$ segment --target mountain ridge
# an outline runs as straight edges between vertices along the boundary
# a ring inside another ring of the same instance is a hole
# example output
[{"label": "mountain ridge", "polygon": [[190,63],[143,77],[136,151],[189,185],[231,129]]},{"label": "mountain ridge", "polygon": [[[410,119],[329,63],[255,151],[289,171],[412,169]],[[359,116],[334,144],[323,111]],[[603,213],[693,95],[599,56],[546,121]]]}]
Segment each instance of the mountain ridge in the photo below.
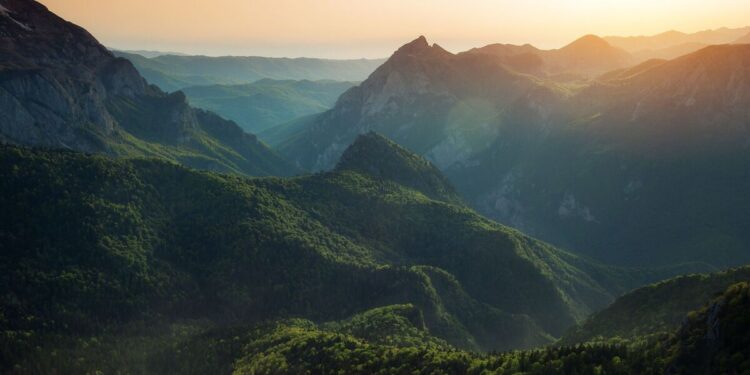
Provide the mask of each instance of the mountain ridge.
[{"label": "mountain ridge", "polygon": [[[542,79],[516,71],[499,58],[478,52],[453,55],[441,53],[395,54],[367,80],[343,94],[331,110],[305,119],[284,129],[286,140],[274,139],[279,151],[303,169],[318,171],[330,168],[357,135],[375,130],[425,158],[441,169],[468,203],[482,214],[546,240],[606,262],[632,266],[704,262],[720,267],[737,265],[749,259],[743,245],[749,240],[743,233],[743,220],[735,221],[745,200],[732,189],[749,183],[741,166],[748,137],[746,106],[750,91],[743,67],[750,64],[746,45],[712,46],[670,61],[656,60],[601,75],[581,85]],[[675,199],[664,199],[671,184],[680,184],[679,194],[707,214],[699,218]],[[416,39],[422,51],[428,51],[426,40]],[[701,167],[702,175],[690,174],[689,169]],[[644,232],[657,242],[645,243]],[[602,185],[599,181],[605,175],[610,183]],[[711,164],[724,165],[721,169],[710,168]],[[655,206],[663,207],[656,213],[650,213]]]},{"label": "mountain ridge", "polygon": [[261,175],[287,175],[297,171],[254,136],[243,132],[236,124],[209,113],[191,108],[182,93],[166,94],[154,86],[148,85],[129,61],[114,56],[85,30],[56,16],[41,4],[34,1],[6,0],[3,5],[7,11],[0,19],[1,56],[0,61],[0,106],[0,137],[6,142],[31,146],[73,149],[88,152],[102,152],[114,155],[142,155],[159,156],[194,167]]}]

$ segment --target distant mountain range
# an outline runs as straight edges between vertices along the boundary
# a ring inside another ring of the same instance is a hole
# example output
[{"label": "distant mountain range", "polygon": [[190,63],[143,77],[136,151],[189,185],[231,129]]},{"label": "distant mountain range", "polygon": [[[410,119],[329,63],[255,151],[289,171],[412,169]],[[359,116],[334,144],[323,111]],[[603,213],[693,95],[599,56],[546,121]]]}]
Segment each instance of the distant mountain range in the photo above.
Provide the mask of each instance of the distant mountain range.
[{"label": "distant mountain range", "polygon": [[244,130],[254,133],[258,133],[293,120],[303,116],[319,113],[331,108],[341,94],[356,84],[355,82],[291,80],[277,80],[263,79],[250,84],[236,85],[225,85],[193,86],[182,89],[191,105],[214,112],[239,124]]},{"label": "distant mountain range", "polygon": [[147,81],[168,92],[176,91],[191,86],[216,85],[239,85],[252,83],[262,79],[285,80],[309,80],[362,81],[376,68],[383,63],[382,59],[337,60],[308,58],[235,57],[231,56],[221,57],[164,55],[148,58],[137,54],[115,51],[115,55],[129,59]]},{"label": "distant mountain range", "polygon": [[617,36],[610,36],[603,38],[612,45],[626,50],[639,60],[643,61],[654,58],[672,59],[688,53],[694,52],[710,45],[729,44],[750,33],[750,26],[741,28],[722,28],[691,33],[685,33],[673,30],[650,36],[631,36],[627,37]]},{"label": "distant mountain range", "polygon": [[114,56],[84,30],[59,18],[35,1],[9,0],[3,2],[4,11],[0,23],[0,136],[1,142],[130,156],[158,156],[193,167],[258,175],[285,175],[296,172],[293,168],[254,136],[243,132],[236,124],[212,113],[191,108],[182,93],[167,94],[146,83],[129,61]]},{"label": "distant mountain range", "polygon": [[[623,56],[599,38],[586,37],[560,51],[538,53],[533,47],[494,46],[454,55],[420,37],[400,49],[362,84],[345,92],[331,110],[297,123],[285,138],[272,142],[299,167],[310,170],[328,169],[357,135],[374,129],[432,161],[446,173],[471,205],[491,217],[534,234],[546,240],[603,260],[623,264],[671,264],[687,261],[703,261],[717,265],[741,264],[750,260],[744,211],[750,204],[741,192],[750,188],[750,177],[743,166],[748,162],[750,83],[743,71],[750,65],[750,47],[743,45],[713,46],[671,61],[655,60],[611,71],[595,79],[573,81],[549,73],[554,65],[549,55],[576,62],[570,69],[591,73],[599,69],[600,56]],[[538,72],[522,71],[510,56],[537,56]]]},{"label": "distant mountain range", "polygon": [[503,44],[495,44],[469,50],[467,54],[488,54],[500,58],[504,65],[518,72],[531,74],[544,77],[553,77],[557,79],[569,80],[577,78],[589,78],[605,72],[631,65],[634,61],[633,57],[627,52],[611,45],[603,39],[593,35],[587,35],[559,49],[553,50],[541,50],[529,45],[519,46]]},{"label": "distant mountain range", "polygon": [[111,51],[116,54],[120,53],[124,54],[128,54],[139,55],[146,58],[153,58],[166,55],[183,56],[188,56],[188,54],[175,52],[168,52],[149,50],[126,50],[116,49],[110,48]]}]

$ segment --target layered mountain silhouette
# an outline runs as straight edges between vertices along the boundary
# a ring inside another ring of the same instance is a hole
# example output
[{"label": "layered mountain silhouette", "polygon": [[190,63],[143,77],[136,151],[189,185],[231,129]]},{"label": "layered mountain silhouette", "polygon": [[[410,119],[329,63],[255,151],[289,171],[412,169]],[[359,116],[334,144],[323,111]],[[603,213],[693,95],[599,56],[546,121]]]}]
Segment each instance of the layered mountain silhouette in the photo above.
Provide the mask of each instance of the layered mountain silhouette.
[{"label": "layered mountain silhouette", "polygon": [[539,76],[549,76],[569,79],[594,76],[612,70],[625,67],[631,64],[633,59],[628,52],[613,46],[603,39],[594,35],[587,35],[559,49],[553,50],[540,50],[529,45],[519,46],[496,44],[470,50],[465,53],[487,54],[500,57],[506,65],[517,71],[533,74]]},{"label": "layered mountain silhouette", "polygon": [[321,80],[360,81],[364,79],[383,63],[383,59],[336,60],[312,58],[274,58],[254,56],[245,57],[235,56],[212,57],[169,54],[147,57],[134,53],[114,51],[115,56],[129,59],[142,75],[150,82],[169,92],[183,89],[187,87],[199,85],[237,85],[248,84],[263,79],[286,80]]},{"label": "layered mountain silhouette", "polygon": [[[674,60],[654,60],[608,72],[582,85],[520,72],[506,56],[526,56],[536,50],[529,46],[494,46],[495,54],[476,51],[454,55],[420,38],[402,47],[365,82],[343,94],[333,109],[295,124],[286,141],[277,142],[280,151],[302,168],[316,170],[330,168],[358,134],[375,130],[430,160],[445,173],[471,205],[487,215],[552,242],[612,262],[636,264],[703,261],[717,265],[737,264],[750,260],[743,209],[749,205],[740,192],[750,186],[743,164],[747,161],[750,88],[746,70],[750,63],[747,45],[712,46]],[[586,37],[563,49],[571,53],[607,45],[596,37]],[[545,67],[542,58],[533,60]]]},{"label": "layered mountain silhouette", "polygon": [[608,42],[631,53],[637,60],[642,61],[657,58],[672,59],[698,50],[711,45],[729,44],[750,32],[750,27],[742,28],[723,28],[711,30],[706,30],[693,33],[686,33],[673,30],[650,36],[632,36],[628,37],[616,36],[610,36],[603,38]]},{"label": "layered mountain silhouette", "polygon": [[3,142],[120,155],[160,156],[194,167],[259,175],[282,175],[291,173],[295,170],[252,135],[244,133],[237,125],[208,112],[191,108],[182,93],[166,94],[154,86],[149,86],[127,60],[115,57],[84,30],[59,18],[35,1],[8,0],[3,2],[0,18],[0,136]]},{"label": "layered mountain silhouette", "polygon": [[193,86],[182,89],[191,105],[215,112],[235,122],[248,132],[259,133],[306,115],[316,114],[331,108],[342,93],[353,86],[355,82],[323,81],[309,81],[277,80],[263,79],[250,84],[236,85],[221,85]]}]

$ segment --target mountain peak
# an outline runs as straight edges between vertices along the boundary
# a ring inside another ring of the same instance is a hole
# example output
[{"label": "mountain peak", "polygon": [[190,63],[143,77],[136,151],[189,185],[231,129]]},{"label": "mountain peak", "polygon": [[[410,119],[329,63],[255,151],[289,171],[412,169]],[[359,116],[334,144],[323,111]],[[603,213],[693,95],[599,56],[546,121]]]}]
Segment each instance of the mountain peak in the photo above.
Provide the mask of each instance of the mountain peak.
[{"label": "mountain peak", "polygon": [[613,48],[607,41],[600,37],[592,34],[588,34],[576,40],[562,48],[563,50],[578,49],[596,49]]},{"label": "mountain peak", "polygon": [[424,36],[419,36],[418,38],[404,45],[397,50],[393,55],[403,55],[416,54],[430,49],[430,46],[427,40]]},{"label": "mountain peak", "polygon": [[348,147],[341,157],[334,171],[354,171],[366,174],[373,177],[389,180],[410,188],[420,191],[429,197],[435,199],[453,202],[458,202],[460,199],[454,189],[438,169],[425,159],[416,155],[383,136],[374,132],[359,135],[352,145]]}]

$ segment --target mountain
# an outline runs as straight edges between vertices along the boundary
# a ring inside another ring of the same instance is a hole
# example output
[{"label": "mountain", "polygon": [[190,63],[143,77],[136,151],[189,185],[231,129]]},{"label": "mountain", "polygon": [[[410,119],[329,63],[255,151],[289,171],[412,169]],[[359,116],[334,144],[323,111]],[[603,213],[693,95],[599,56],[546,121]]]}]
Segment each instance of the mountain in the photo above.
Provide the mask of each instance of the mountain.
[{"label": "mountain", "polygon": [[611,36],[603,38],[612,45],[623,49],[638,57],[642,61],[655,58],[672,59],[693,52],[710,45],[728,44],[749,33],[750,27],[742,28],[723,28],[692,33],[685,33],[673,30],[650,36],[633,36],[629,37]]},{"label": "mountain", "polygon": [[503,44],[495,44],[469,50],[467,54],[483,54],[495,56],[501,59],[505,65],[516,71],[535,75],[541,77],[555,77],[588,78],[612,70],[628,66],[633,59],[626,51],[612,46],[602,38],[592,35],[587,35],[559,49],[553,50],[541,50],[529,45],[518,46]]},{"label": "mountain", "polygon": [[187,56],[187,54],[175,52],[169,52],[149,50],[125,50],[113,49],[109,48],[113,53],[118,54],[120,53],[134,55],[139,55],[146,58],[153,58],[166,55]]},{"label": "mountain", "polygon": [[296,171],[254,136],[243,132],[237,125],[212,113],[191,108],[182,93],[167,94],[147,84],[127,60],[116,58],[84,30],[55,16],[42,5],[33,1],[7,0],[2,3],[3,11],[0,17],[0,77],[0,140],[6,143],[104,153],[115,155],[158,156],[193,167],[260,175],[286,175]]},{"label": "mountain", "polygon": [[332,167],[346,148],[360,134],[375,131],[385,135],[418,154],[425,155],[440,168],[462,161],[472,153],[487,147],[495,131],[489,125],[506,109],[533,94],[544,97],[557,88],[546,86],[528,75],[512,71],[495,58],[481,54],[453,54],[436,45],[430,45],[423,36],[400,48],[366,80],[343,94],[332,109],[317,116],[301,129],[301,136],[280,143],[279,150],[302,169],[319,170]]},{"label": "mountain", "polygon": [[[420,312],[409,315],[432,336],[458,347],[479,350],[531,347],[547,342],[630,288],[661,278],[678,270],[657,271],[629,270],[603,266],[560,250],[484,218],[457,202],[444,178],[426,162],[375,134],[358,139],[336,171],[291,179],[244,177],[196,171],[155,159],[119,159],[62,151],[44,151],[5,146],[0,149],[0,245],[2,307],[2,364],[41,360],[56,350],[87,350],[77,343],[99,336],[101,342],[127,343],[129,339],[152,341],[156,348],[170,347],[171,327],[183,327],[179,336],[200,338],[207,331],[294,317],[323,321],[347,320],[368,310],[409,303]],[[42,349],[26,351],[28,346]]]},{"label": "mountain", "polygon": [[673,331],[679,328],[689,312],[701,308],[704,304],[723,292],[733,284],[750,281],[750,267],[746,266],[718,273],[681,276],[637,289],[619,298],[611,305],[587,319],[584,323],[565,334],[561,342],[567,344],[614,338],[633,339],[644,336]]},{"label": "mountain", "polygon": [[[518,72],[498,58],[481,53],[451,54],[419,38],[400,49],[366,81],[344,93],[332,109],[280,128],[272,144],[300,168],[316,171],[330,168],[358,134],[377,131],[427,159],[443,171],[469,205],[485,215],[556,245],[608,262],[629,266],[668,265],[697,261],[721,268],[750,262],[748,227],[743,213],[750,205],[742,192],[750,187],[750,177],[746,172],[748,136],[747,130],[750,83],[743,71],[750,65],[750,50],[744,45],[712,46],[674,60],[654,60],[609,72],[585,83],[572,84]],[[584,43],[601,44],[593,38]],[[497,47],[512,52],[515,47]]]},{"label": "mountain", "polygon": [[240,125],[245,131],[257,133],[306,115],[320,113],[332,107],[339,96],[345,91],[356,84],[349,82],[327,81],[295,81],[287,80],[281,81],[264,79],[253,83],[241,85],[225,85],[193,86],[182,89],[191,105],[214,112]]},{"label": "mountain", "polygon": [[335,171],[351,171],[363,173],[373,177],[394,181],[402,185],[422,192],[431,198],[456,203],[461,203],[461,199],[448,181],[436,167],[426,160],[415,155],[382,136],[372,132],[367,134],[359,136],[351,146],[345,151],[336,167]]},{"label": "mountain", "polygon": [[545,57],[553,72],[562,73],[573,73],[582,72],[589,75],[594,75],[626,66],[631,64],[632,58],[627,52],[611,45],[603,39],[594,35],[586,35],[560,49],[551,51]]},{"label": "mountain", "polygon": [[746,281],[732,285],[723,293],[701,309],[689,314],[677,333],[670,341],[668,351],[673,354],[667,372],[691,374],[746,372],[750,371],[750,365],[746,358],[748,353],[750,322],[747,312],[750,307],[750,284]]},{"label": "mountain", "polygon": [[530,114],[519,126],[524,130],[507,129],[498,137],[495,145],[464,162],[444,170],[470,204],[486,215],[563,247],[574,249],[604,261],[622,264],[673,264],[689,261],[700,261],[719,266],[739,265],[749,261],[747,229],[750,225],[742,213],[749,204],[741,192],[750,186],[750,177],[743,166],[748,160],[747,104],[750,99],[750,82],[743,72],[750,63],[750,48],[739,46],[713,46],[675,60],[648,62],[628,70],[606,75],[604,80],[594,82],[561,101],[551,110],[531,107],[517,108]]},{"label": "mountain", "polygon": [[190,86],[219,85],[240,85],[252,83],[262,79],[285,80],[309,80],[362,81],[378,66],[383,63],[382,59],[337,60],[309,58],[280,58],[227,56],[223,57],[164,55],[148,58],[137,54],[116,51],[115,54],[130,60],[147,81],[169,92],[180,90]]}]

